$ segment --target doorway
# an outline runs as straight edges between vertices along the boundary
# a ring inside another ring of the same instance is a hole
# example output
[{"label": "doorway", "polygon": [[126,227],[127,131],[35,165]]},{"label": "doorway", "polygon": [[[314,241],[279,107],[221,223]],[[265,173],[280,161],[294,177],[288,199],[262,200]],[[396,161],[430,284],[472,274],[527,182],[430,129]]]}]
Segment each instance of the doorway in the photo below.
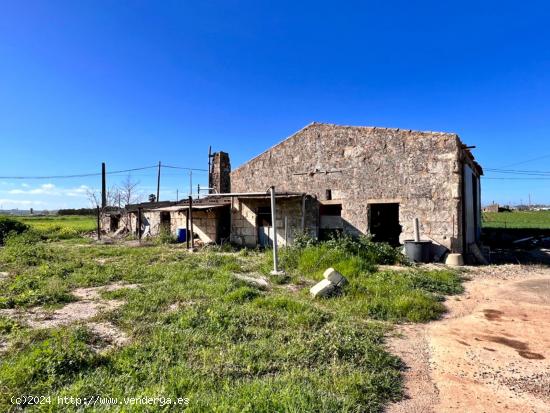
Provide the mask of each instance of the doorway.
[{"label": "doorway", "polygon": [[170,212],[166,211],[161,211],[160,216],[160,229],[161,231],[169,233],[171,230],[171,221]]},{"label": "doorway", "polygon": [[375,242],[385,242],[393,246],[400,246],[399,237],[402,231],[402,227],[399,223],[399,203],[377,203],[375,204],[369,204],[369,230]]}]

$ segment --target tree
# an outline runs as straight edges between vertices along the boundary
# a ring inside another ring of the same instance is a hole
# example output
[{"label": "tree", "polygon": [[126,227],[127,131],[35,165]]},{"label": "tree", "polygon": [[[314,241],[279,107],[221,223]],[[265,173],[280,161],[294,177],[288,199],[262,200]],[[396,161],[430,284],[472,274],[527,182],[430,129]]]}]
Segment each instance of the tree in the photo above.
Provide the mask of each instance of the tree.
[{"label": "tree", "polygon": [[148,197],[149,202],[155,202],[156,200],[156,196],[154,194],[150,194]]}]

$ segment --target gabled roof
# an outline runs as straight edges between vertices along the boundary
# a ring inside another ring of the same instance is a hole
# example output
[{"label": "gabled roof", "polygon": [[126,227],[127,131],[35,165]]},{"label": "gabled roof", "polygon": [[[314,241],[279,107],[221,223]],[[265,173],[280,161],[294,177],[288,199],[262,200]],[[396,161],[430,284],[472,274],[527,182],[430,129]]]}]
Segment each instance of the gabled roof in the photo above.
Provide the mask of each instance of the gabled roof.
[{"label": "gabled roof", "polygon": [[456,138],[460,141],[459,136],[455,133],[444,132],[428,131],[419,131],[408,129],[366,126],[360,126],[340,125],[328,123],[312,122],[291,135],[252,158],[235,169],[232,172],[239,170],[240,168],[281,145],[299,136],[304,131],[316,127],[325,126],[342,129],[353,129],[380,130],[384,130],[394,132],[398,132],[400,131],[412,133],[419,133],[429,135],[451,136]]}]

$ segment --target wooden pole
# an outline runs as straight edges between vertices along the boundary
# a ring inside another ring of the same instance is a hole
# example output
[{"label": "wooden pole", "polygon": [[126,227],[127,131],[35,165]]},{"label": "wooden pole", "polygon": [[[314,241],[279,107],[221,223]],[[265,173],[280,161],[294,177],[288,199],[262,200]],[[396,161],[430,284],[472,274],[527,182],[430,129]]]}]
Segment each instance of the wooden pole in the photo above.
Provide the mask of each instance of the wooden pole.
[{"label": "wooden pole", "polygon": [[158,166],[157,186],[156,201],[157,202],[161,201],[160,200],[159,198],[160,192],[160,188],[161,170],[161,161],[159,161]]},{"label": "wooden pole", "polygon": [[208,157],[208,184],[209,192],[207,193],[211,193],[211,192],[210,188],[212,187],[211,178],[211,160],[212,156],[211,151],[211,146],[209,146]]},{"label": "wooden pole", "polygon": [[102,200],[101,205],[102,209],[105,209],[107,205],[106,185],[106,166],[105,162],[102,162]]},{"label": "wooden pole", "polygon": [[189,214],[190,236],[191,240],[191,249],[194,249],[194,239],[193,222],[193,218],[192,207],[193,201],[192,196],[189,196],[189,210],[188,208]]},{"label": "wooden pole", "polygon": [[187,209],[186,214],[186,246],[189,250],[190,244],[190,236],[189,227],[190,211],[191,210]]},{"label": "wooden pole", "polygon": [[141,207],[138,207],[137,226],[137,230],[138,238],[141,242],[142,233],[141,231],[142,221],[142,211]]},{"label": "wooden pole", "polygon": [[101,233],[100,216],[100,208],[101,207],[97,206],[97,239],[100,240],[101,238]]}]

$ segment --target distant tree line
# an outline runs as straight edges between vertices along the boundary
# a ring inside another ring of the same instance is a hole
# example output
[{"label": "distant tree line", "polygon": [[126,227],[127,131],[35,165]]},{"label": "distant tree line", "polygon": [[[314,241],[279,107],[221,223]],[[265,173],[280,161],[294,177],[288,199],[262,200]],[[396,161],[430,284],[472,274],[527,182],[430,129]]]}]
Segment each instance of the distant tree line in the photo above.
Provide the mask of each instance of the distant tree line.
[{"label": "distant tree line", "polygon": [[60,215],[95,215],[96,213],[96,209],[88,208],[80,208],[78,209],[62,209],[58,210],[57,214]]}]

